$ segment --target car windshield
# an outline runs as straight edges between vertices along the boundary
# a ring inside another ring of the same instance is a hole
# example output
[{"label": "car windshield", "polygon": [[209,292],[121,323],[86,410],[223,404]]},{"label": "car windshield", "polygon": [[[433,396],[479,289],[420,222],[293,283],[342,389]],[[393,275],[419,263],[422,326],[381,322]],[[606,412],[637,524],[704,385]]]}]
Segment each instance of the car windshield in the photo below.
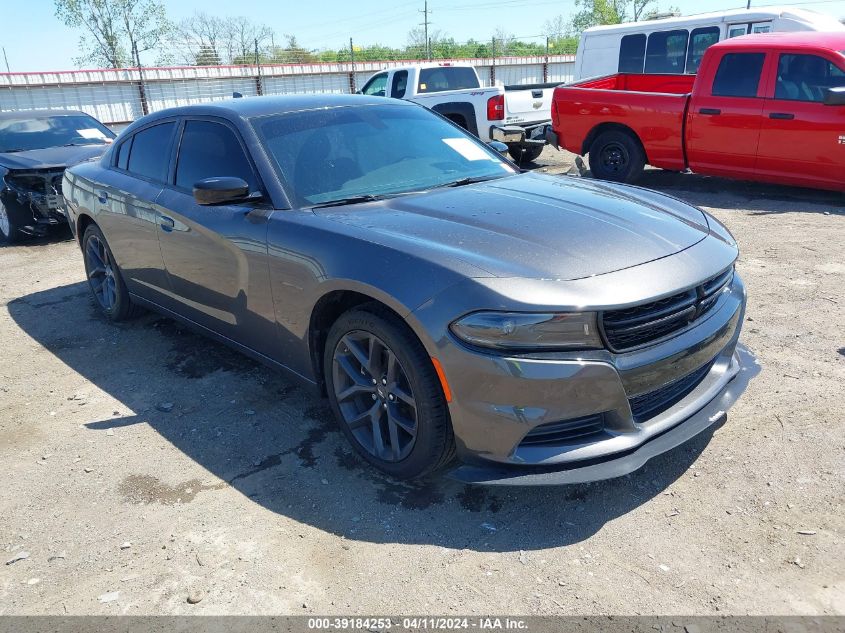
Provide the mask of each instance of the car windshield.
[{"label": "car windshield", "polygon": [[71,145],[91,145],[109,143],[116,135],[92,117],[82,114],[38,116],[7,118],[0,118],[0,152],[12,152],[33,150]]},{"label": "car windshield", "polygon": [[414,106],[385,104],[312,110],[256,118],[252,121],[297,206],[310,206],[364,196],[386,196],[425,190],[461,181],[501,177],[515,173],[514,169],[483,143],[423,108]]}]

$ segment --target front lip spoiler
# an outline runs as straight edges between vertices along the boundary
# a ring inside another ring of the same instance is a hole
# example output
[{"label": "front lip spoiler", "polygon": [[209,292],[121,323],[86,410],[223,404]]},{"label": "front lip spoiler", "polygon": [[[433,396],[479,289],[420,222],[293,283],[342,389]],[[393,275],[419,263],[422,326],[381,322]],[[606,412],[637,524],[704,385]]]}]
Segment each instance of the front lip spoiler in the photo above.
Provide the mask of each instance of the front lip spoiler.
[{"label": "front lip spoiler", "polygon": [[718,394],[701,409],[682,422],[638,447],[622,455],[611,455],[604,459],[600,458],[585,461],[582,466],[578,462],[560,466],[543,466],[462,465],[449,473],[448,477],[467,484],[486,485],[541,486],[587,483],[623,476],[640,468],[650,459],[666,452],[688,441],[717,423],[723,422],[726,418],[726,412],[744,390],[750,380],[760,370],[750,353],[740,347],[733,355],[728,371],[731,377]]}]

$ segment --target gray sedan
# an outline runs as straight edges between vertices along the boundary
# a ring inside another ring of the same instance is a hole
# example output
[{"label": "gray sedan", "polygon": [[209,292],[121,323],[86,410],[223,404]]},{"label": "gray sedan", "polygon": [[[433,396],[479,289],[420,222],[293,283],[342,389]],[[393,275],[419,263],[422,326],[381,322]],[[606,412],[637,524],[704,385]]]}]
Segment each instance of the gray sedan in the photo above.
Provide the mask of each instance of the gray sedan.
[{"label": "gray sedan", "polygon": [[350,95],[253,98],[166,110],[140,119],[124,131],[100,161],[79,165],[67,171],[63,189],[96,306],[111,320],[126,319],[142,306],[169,315],[271,366],[282,369],[328,397],[342,433],[371,465],[397,478],[420,477],[449,467],[456,478],[479,483],[560,483],[602,479],[626,473],[711,426],[726,406],[730,380],[740,371],[736,347],[745,308],[745,289],[734,268],[738,248],[726,228],[703,211],[661,194],[622,185],[523,173],[475,138],[435,114],[411,103]]}]

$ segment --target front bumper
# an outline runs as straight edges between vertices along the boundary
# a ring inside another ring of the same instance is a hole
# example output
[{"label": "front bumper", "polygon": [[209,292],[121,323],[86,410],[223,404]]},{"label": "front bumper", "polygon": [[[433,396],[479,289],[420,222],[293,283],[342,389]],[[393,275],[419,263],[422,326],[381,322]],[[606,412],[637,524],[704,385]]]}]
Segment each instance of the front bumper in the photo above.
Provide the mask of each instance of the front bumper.
[{"label": "front bumper", "polygon": [[[639,468],[650,458],[684,442],[714,423],[728,407],[733,392],[728,385],[741,369],[736,349],[745,307],[745,289],[738,275],[711,315],[675,337],[640,350],[616,354],[606,351],[536,355],[528,357],[493,356],[454,345],[441,359],[446,367],[464,366],[464,370],[450,373],[450,386],[454,395],[450,408],[460,456],[464,464],[453,473],[454,478],[473,483],[548,484],[592,481],[618,476]],[[606,423],[603,432],[585,438],[548,444],[522,443],[529,432],[542,424],[601,414]],[[701,376],[681,398],[646,420],[636,419],[631,407],[634,399],[696,372]]]}]

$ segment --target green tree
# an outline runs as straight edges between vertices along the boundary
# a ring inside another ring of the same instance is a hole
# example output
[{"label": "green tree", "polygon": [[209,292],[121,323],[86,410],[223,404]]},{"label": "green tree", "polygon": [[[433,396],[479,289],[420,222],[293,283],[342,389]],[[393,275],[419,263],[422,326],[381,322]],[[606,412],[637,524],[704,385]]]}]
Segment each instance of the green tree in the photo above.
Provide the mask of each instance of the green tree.
[{"label": "green tree", "polygon": [[155,0],[55,0],[56,15],[66,26],[83,30],[80,40],[81,56],[76,59],[77,64],[94,64],[106,67],[117,68],[137,63],[140,54],[151,50],[158,49],[170,32],[171,26],[167,19],[163,5]]}]

